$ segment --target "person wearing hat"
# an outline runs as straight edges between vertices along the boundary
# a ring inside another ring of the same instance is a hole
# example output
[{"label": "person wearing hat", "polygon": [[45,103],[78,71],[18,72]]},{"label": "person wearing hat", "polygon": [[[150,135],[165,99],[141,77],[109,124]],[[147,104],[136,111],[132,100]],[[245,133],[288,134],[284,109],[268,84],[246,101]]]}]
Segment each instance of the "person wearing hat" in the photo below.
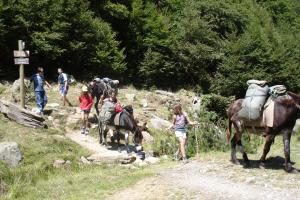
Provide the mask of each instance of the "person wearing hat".
[{"label": "person wearing hat", "polygon": [[93,99],[91,95],[90,95],[88,91],[88,87],[83,85],[81,95],[79,98],[81,112],[82,128],[82,134],[88,134],[89,132],[88,126],[88,122],[89,114],[93,104]]}]

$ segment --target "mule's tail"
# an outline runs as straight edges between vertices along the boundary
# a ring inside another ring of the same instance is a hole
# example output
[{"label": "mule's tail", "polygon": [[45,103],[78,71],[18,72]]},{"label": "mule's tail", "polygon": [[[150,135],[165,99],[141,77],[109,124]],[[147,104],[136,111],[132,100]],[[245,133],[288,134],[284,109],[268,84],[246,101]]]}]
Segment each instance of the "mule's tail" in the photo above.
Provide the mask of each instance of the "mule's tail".
[{"label": "mule's tail", "polygon": [[227,137],[227,140],[228,144],[229,144],[231,136],[232,130],[232,122],[229,118],[228,122],[227,135],[226,133]]}]

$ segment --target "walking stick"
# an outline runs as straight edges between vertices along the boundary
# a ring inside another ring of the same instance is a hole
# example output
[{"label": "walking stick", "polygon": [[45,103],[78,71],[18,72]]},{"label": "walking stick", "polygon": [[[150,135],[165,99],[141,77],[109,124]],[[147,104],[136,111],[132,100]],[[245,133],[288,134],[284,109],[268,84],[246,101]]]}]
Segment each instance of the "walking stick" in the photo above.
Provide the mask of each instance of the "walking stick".
[{"label": "walking stick", "polygon": [[196,142],[196,156],[198,159],[199,155],[199,148],[198,141],[198,137],[196,133],[196,128],[194,125],[194,131]]}]

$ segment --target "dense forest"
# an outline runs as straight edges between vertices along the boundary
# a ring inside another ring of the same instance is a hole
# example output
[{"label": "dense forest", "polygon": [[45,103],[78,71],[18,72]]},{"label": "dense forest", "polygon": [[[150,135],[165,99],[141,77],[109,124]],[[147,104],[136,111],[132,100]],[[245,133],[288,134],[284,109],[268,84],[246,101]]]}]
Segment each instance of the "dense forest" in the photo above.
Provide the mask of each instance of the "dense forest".
[{"label": "dense forest", "polygon": [[273,84],[286,84],[290,90],[300,93],[300,0],[294,0],[147,0],[17,0],[0,0],[0,78],[6,80],[18,78],[18,66],[14,66],[12,53],[17,47],[17,40],[22,38],[26,43],[26,49],[30,50],[30,65],[26,67],[26,74],[30,74],[38,66],[43,66],[46,70],[47,77],[55,80],[57,67],[61,67],[78,79],[90,79],[96,76],[108,76],[119,79],[124,83],[132,83],[137,86],[177,89],[181,87],[189,87],[205,93],[212,92],[224,95],[240,95],[244,93],[246,80],[253,78],[267,80]]}]

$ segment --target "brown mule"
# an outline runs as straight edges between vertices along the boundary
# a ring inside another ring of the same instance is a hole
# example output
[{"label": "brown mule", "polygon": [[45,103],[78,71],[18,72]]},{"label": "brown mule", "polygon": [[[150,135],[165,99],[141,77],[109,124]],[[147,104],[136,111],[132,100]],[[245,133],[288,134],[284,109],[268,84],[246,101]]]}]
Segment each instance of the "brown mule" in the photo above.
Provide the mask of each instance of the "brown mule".
[{"label": "brown mule", "polygon": [[[274,111],[274,120],[273,127],[269,127],[265,126],[259,128],[263,128],[266,141],[264,146],[263,153],[260,159],[260,166],[264,168],[266,157],[274,140],[275,136],[283,133],[283,139],[285,159],[285,170],[289,172],[293,170],[290,158],[290,142],[293,129],[295,125],[297,119],[300,118],[300,96],[297,95],[289,91],[288,94],[289,98],[285,99],[281,99],[275,100]],[[233,138],[231,140],[231,161],[236,164],[239,163],[236,157],[236,148],[243,154],[243,158],[246,165],[249,165],[249,161],[246,153],[243,148],[241,141],[242,134],[245,129],[250,129],[250,133],[256,133],[251,131],[253,126],[248,125],[254,123],[248,120],[248,122],[238,117],[238,112],[242,107],[242,103],[243,99],[238,99],[230,105],[227,111],[227,114],[229,121],[227,132],[227,138],[228,143],[231,137],[231,129],[233,124],[236,131]]]}]

